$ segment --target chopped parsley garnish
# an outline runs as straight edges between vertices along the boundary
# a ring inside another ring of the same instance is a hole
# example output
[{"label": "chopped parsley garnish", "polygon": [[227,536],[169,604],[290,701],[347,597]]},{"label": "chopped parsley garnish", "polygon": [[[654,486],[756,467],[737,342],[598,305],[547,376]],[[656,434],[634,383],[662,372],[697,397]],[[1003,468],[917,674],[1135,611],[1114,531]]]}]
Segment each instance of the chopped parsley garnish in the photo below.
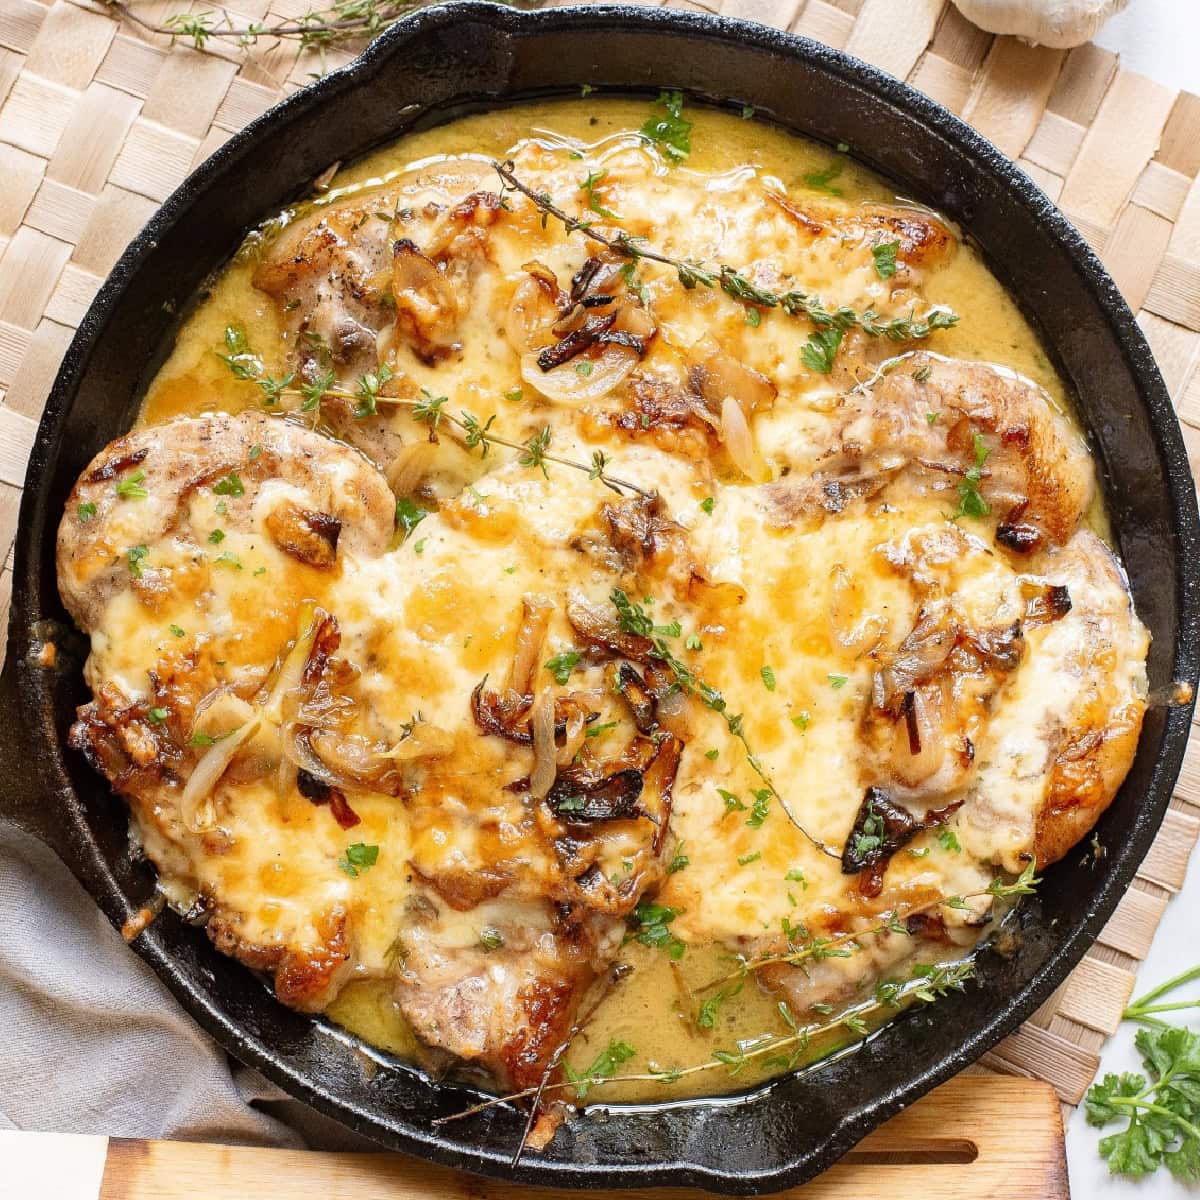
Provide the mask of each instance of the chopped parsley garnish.
[{"label": "chopped parsley garnish", "polygon": [[700,1028],[710,1030],[715,1028],[719,1012],[725,1001],[739,994],[744,983],[740,980],[735,984],[716,993],[703,1001],[700,1006],[697,1018],[697,1023]]},{"label": "chopped parsley garnish", "polygon": [[760,675],[764,685],[768,691],[774,692],[777,686],[775,674],[772,668],[765,664],[760,670]]},{"label": "chopped parsley garnish", "polygon": [[231,470],[227,476],[217,482],[213,487],[213,492],[218,495],[228,496],[236,498],[244,495],[245,491],[244,485],[236,471]]},{"label": "chopped parsley garnish", "polygon": [[375,865],[378,859],[380,846],[372,844],[359,843],[350,844],[337,860],[338,867],[351,878],[358,878],[361,873]]},{"label": "chopped parsley garnish", "polygon": [[579,185],[580,189],[586,193],[588,200],[588,208],[603,217],[612,220],[622,220],[619,215],[603,205],[595,193],[596,186],[602,183],[608,173],[605,169],[597,172],[590,172],[587,176]]},{"label": "chopped parsley garnish", "polygon": [[706,751],[704,757],[711,761],[715,761],[719,756],[719,749],[713,748]]},{"label": "chopped parsley garnish", "polygon": [[957,853],[961,851],[961,845],[955,833],[949,829],[941,829],[937,835],[937,839],[941,847],[946,851]]},{"label": "chopped parsley garnish", "polygon": [[503,393],[504,399],[512,403],[517,403],[522,401],[523,397],[523,388],[517,387]]},{"label": "chopped parsley garnish", "polygon": [[760,851],[756,851],[745,855],[739,856],[737,860],[739,866],[745,866],[759,860],[762,856]]},{"label": "chopped parsley garnish", "polygon": [[419,523],[429,515],[429,510],[418,505],[409,498],[405,497],[396,501],[395,510],[395,526],[398,531],[403,530],[402,543],[407,540]]},{"label": "chopped parsley garnish", "polygon": [[634,937],[640,943],[649,947],[665,949],[669,957],[674,960],[682,958],[686,950],[686,945],[672,933],[669,927],[682,910],[677,909],[650,901],[642,900],[634,911],[631,918],[636,930]]},{"label": "chopped parsley garnish", "polygon": [[862,860],[882,846],[885,829],[882,817],[876,812],[872,803],[868,803],[861,831],[855,835],[852,850],[855,859]]},{"label": "chopped parsley garnish", "polygon": [[505,942],[503,934],[497,928],[486,926],[480,930],[478,937],[479,942],[485,951],[491,952],[504,946]]},{"label": "chopped parsley garnish", "polygon": [[124,499],[142,499],[148,496],[147,488],[141,486],[145,478],[144,470],[138,469],[116,483],[115,490],[117,496]]},{"label": "chopped parsley garnish", "polygon": [[832,181],[841,175],[845,164],[841,161],[835,160],[823,171],[809,173],[803,176],[804,183],[813,188],[827,193],[834,196],[842,196],[841,188],[831,186]]},{"label": "chopped parsley garnish", "polygon": [[665,110],[661,114],[655,111],[641,128],[641,134],[660,148],[669,160],[678,163],[691,153],[690,135],[693,125],[682,116],[684,100],[682,92],[678,90],[662,90],[654,108]]},{"label": "chopped parsley garnish", "polygon": [[171,634],[177,638],[181,638],[185,636],[185,630],[176,624],[170,624],[168,628]]},{"label": "chopped parsley garnish", "polygon": [[142,565],[149,553],[147,545],[142,544],[130,548],[127,553],[128,566],[132,575],[136,578],[141,578],[143,570]]},{"label": "chopped parsley garnish", "polygon": [[222,542],[226,535],[221,529],[215,529],[210,532],[207,539],[210,544],[218,544]]},{"label": "chopped parsley garnish", "polygon": [[196,748],[207,748],[230,736],[242,727],[239,726],[219,734],[213,735],[200,731],[194,732],[188,742],[189,747]]},{"label": "chopped parsley garnish", "polygon": [[953,515],[954,519],[964,516],[979,518],[987,516],[990,512],[990,506],[981,494],[982,469],[991,452],[979,433],[975,433],[973,440],[975,465],[966,471],[963,481],[959,485],[959,504]]},{"label": "chopped parsley garnish", "polygon": [[77,514],[78,518],[81,523],[88,523],[95,517],[97,510],[95,503],[89,502],[79,503],[77,510]]},{"label": "chopped parsley garnish", "polygon": [[580,1072],[575,1070],[570,1063],[564,1063],[563,1068],[567,1080],[575,1086],[575,1096],[578,1101],[585,1099],[591,1087],[602,1080],[610,1078],[615,1074],[619,1066],[634,1056],[636,1052],[632,1046],[625,1042],[613,1039],[608,1045],[584,1071]]},{"label": "chopped parsley garnish", "polygon": [[170,710],[165,707],[150,707],[147,711],[147,718],[150,723],[155,724],[163,724],[170,714]]},{"label": "chopped parsley garnish", "polygon": [[933,412],[926,412],[925,417],[928,424],[932,425],[936,423],[940,414]]},{"label": "chopped parsley garnish", "polygon": [[828,374],[832,371],[835,359],[843,337],[843,331],[835,327],[815,330],[809,337],[801,352],[801,357],[805,366],[818,373]]},{"label": "chopped parsley garnish", "polygon": [[575,370],[577,374],[584,377],[588,377],[593,373],[594,367],[593,363],[587,360],[576,363]]},{"label": "chopped parsley garnish", "polygon": [[747,306],[745,313],[745,323],[753,328],[759,327],[761,323],[761,313],[759,309],[753,307]]},{"label": "chopped parsley garnish", "polygon": [[673,874],[684,869],[690,865],[690,858],[684,851],[684,841],[682,839],[677,845],[675,853],[667,867],[667,874]]},{"label": "chopped parsley garnish", "polygon": [[239,557],[234,553],[230,551],[224,551],[214,559],[215,564],[225,565],[235,570],[243,570],[243,565]]},{"label": "chopped parsley garnish", "polygon": [[810,723],[811,718],[808,710],[802,710],[800,713],[793,715],[790,719],[793,725],[802,731],[807,729]]},{"label": "chopped parsley garnish", "polygon": [[737,811],[745,811],[747,807],[736,794],[725,789],[718,787],[717,792],[724,802],[725,810],[726,814]]},{"label": "chopped parsley garnish", "polygon": [[554,656],[545,662],[544,666],[552,675],[559,685],[565,685],[574,669],[581,659],[579,653],[573,650],[568,650]]},{"label": "chopped parsley garnish", "polygon": [[702,511],[709,515],[713,513],[715,505],[715,498],[710,496],[701,501],[699,506]]},{"label": "chopped parsley garnish", "polygon": [[751,810],[751,814],[746,821],[746,825],[756,829],[761,827],[769,814],[770,808],[770,790],[761,789],[754,792],[755,799]]},{"label": "chopped parsley garnish", "polygon": [[826,676],[830,686],[835,689],[840,689],[848,682],[848,676],[842,674],[830,673]]},{"label": "chopped parsley garnish", "polygon": [[872,253],[875,270],[879,278],[885,280],[895,275],[897,268],[897,253],[899,246],[898,241],[873,246]]}]

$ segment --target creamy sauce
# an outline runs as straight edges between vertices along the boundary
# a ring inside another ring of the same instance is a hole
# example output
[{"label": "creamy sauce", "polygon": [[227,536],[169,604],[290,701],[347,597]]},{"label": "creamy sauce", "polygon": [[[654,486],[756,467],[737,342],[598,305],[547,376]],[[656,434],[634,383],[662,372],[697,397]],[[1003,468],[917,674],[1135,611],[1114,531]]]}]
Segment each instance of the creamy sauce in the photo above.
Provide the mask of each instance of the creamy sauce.
[{"label": "creamy sauce", "polygon": [[[735,622],[707,621],[660,599],[655,620],[679,618],[705,645],[695,660],[747,722],[756,751],[808,832],[838,847],[861,800],[859,720],[872,688],[873,663],[840,643],[831,623],[839,571],[851,570],[864,593],[856,615],[883,614],[893,645],[914,624],[917,605],[908,582],[887,565],[882,548],[899,546],[914,529],[940,529],[956,496],[844,517],[813,530],[772,530],[744,482],[725,462],[706,478],[643,441],[611,444],[612,473],[654,481],[714,579],[747,589]],[[358,686],[379,727],[390,736],[418,709],[433,725],[462,730],[470,688],[510,659],[523,594],[580,586],[601,604],[611,582],[565,551],[604,497],[582,476],[557,468],[546,479],[498,451],[484,461],[446,447],[462,477],[455,494],[390,555],[355,564],[354,575],[319,587],[252,536],[229,540],[245,567],[229,620],[244,631],[229,655],[237,664],[269,661],[294,633],[300,598],[333,599],[347,645],[371,665]],[[735,947],[844,902],[850,885],[838,862],[814,849],[773,800],[765,828],[717,798],[720,787],[747,807],[758,782],[718,714],[701,709],[677,779],[672,829],[689,865],[666,878],[657,901],[678,910],[669,930],[688,947],[680,960],[633,941],[620,954],[633,970],[601,1003],[568,1055],[579,1072],[614,1040],[636,1048],[624,1071],[687,1066],[725,1048],[788,1030],[778,997],[749,978],[702,1029],[698,1017],[711,980],[728,975]],[[679,255],[748,265],[761,257],[788,260],[787,227],[738,213],[762,211],[764,191],[827,202],[908,204],[850,158],[751,120],[695,109],[687,164],[637,174],[647,101],[607,99],[518,106],[414,134],[338,172],[324,203],[412,169],[463,154],[611,173],[603,204],[624,215],[624,226]],[[412,875],[404,863],[461,851],[451,821],[413,829],[390,798],[356,800],[363,823],[348,836],[331,827],[325,811],[300,802],[287,808],[287,844],[234,828],[249,852],[223,868],[222,887],[268,893],[263,927],[287,925],[291,892],[304,904],[313,879],[337,901],[354,904],[361,970],[328,1009],[328,1016],[370,1043],[408,1058],[415,1048],[384,966]],[[807,435],[824,427],[840,389],[802,365],[800,350],[812,328],[771,310],[752,327],[742,308],[717,292],[680,293],[646,270],[661,329],[651,363],[711,332],[740,361],[774,380],[780,400],[754,422],[759,451],[779,471],[805,471]],[[262,390],[232,377],[223,359],[225,328],[235,325],[277,378],[297,344],[274,300],[251,283],[260,258],[248,253],[213,281],[148,392],[139,423],[151,426],[178,416],[262,407]],[[925,343],[940,356],[1000,364],[1037,383],[1070,421],[1070,400],[1035,335],[969,243],[921,272],[910,297],[918,309],[949,305],[962,319]],[[550,423],[559,452],[590,456],[577,413],[537,401],[512,351],[470,331],[465,354],[433,366],[405,357],[402,370],[459,408],[498,416],[497,428],[518,442]],[[925,831],[892,860],[885,896],[979,893],[999,863],[995,831],[955,816],[950,841]],[[867,255],[852,260],[838,246],[803,259],[801,284],[830,303],[894,312]],[[994,555],[984,530],[965,523],[964,597],[994,624],[997,612],[1020,614],[1020,566]],[[495,254],[513,282],[527,258],[544,259],[564,279],[580,264],[580,244],[552,225],[509,244],[497,233]],[[766,1072],[753,1067],[735,1076],[712,1070],[671,1084],[633,1083],[596,1092],[591,1099],[638,1100],[740,1089]],[[877,973],[860,979],[837,958],[822,964],[844,1005],[869,1004],[876,978],[907,973],[910,960],[881,950]],[[105,672],[138,687],[148,656],[162,649],[165,612],[158,633],[128,648],[106,644]],[[353,881],[331,867],[338,850],[352,839],[384,847],[377,864]],[[464,947],[506,912],[498,899],[454,916]],[[545,656],[571,648],[572,632],[556,615]],[[843,1028],[813,1041],[810,1058],[857,1036]],[[1018,849],[1029,839],[1029,812],[1006,818]],[[1050,625],[1027,636],[1032,659],[1046,638],[1066,635]],[[984,771],[1013,750],[979,746]],[[1050,670],[1029,687],[1071,688]],[[1103,534],[1104,512],[1095,499],[1086,522]],[[478,788],[500,767],[481,753]],[[258,592],[247,582],[260,564],[271,574]],[[940,953],[950,959],[971,950],[966,937]],[[572,682],[604,686],[594,667]],[[136,602],[129,598],[121,623],[136,622]],[[891,1014],[869,1007],[868,1026]]]}]

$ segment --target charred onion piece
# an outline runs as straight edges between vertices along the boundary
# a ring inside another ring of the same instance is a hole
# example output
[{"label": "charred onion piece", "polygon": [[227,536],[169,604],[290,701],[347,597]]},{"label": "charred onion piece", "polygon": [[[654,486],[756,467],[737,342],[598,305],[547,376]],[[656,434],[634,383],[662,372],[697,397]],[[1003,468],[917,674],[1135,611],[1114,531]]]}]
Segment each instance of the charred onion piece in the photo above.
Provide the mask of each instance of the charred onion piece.
[{"label": "charred onion piece", "polygon": [[264,521],[266,530],[279,549],[305,564],[319,569],[328,570],[334,567],[342,522],[332,515],[303,509],[292,501],[286,501],[271,511]]},{"label": "charred onion piece", "polygon": [[873,786],[867,789],[842,853],[842,869],[844,874],[854,874],[876,868],[885,868],[888,860],[922,830],[939,826],[961,805],[961,801],[927,812],[920,819],[901,806],[894,804],[884,789]]},{"label": "charred onion piece", "polygon": [[306,770],[300,768],[297,773],[297,784],[300,794],[317,806],[329,805],[333,817],[343,829],[349,829],[359,824],[361,819],[350,806],[343,792],[338,788],[320,779]]},{"label": "charred onion piece", "polygon": [[616,670],[615,683],[617,689],[630,708],[636,728],[642,735],[651,736],[658,730],[655,699],[642,675],[629,662],[621,662]]},{"label": "charred onion piece", "polygon": [[607,331],[616,320],[616,313],[607,313],[595,316],[590,316],[577,328],[563,336],[557,343],[540,351],[537,357],[538,366],[544,373],[566,363],[586,350],[597,341],[599,335]]},{"label": "charred onion piece", "polygon": [[1068,589],[1065,585],[1048,585],[1034,596],[1027,598],[1025,619],[1028,626],[1033,628],[1054,622],[1064,617],[1071,611],[1072,603]]},{"label": "charred onion piece", "polygon": [[[507,689],[497,692],[486,691],[486,675],[471,693],[471,709],[473,717],[480,731],[522,745],[532,745],[533,737],[529,722],[529,711],[533,702],[532,695]],[[569,715],[580,707],[580,701],[569,696],[561,696],[555,699],[555,738],[565,736]],[[585,715],[585,723],[589,724],[597,719],[598,713],[590,712]]]},{"label": "charred onion piece", "polygon": [[595,777],[575,767],[569,767],[559,772],[546,798],[548,804],[557,817],[568,824],[584,824],[602,821],[625,819],[639,815],[637,804],[643,790],[643,773],[631,767],[619,770],[607,776]]}]

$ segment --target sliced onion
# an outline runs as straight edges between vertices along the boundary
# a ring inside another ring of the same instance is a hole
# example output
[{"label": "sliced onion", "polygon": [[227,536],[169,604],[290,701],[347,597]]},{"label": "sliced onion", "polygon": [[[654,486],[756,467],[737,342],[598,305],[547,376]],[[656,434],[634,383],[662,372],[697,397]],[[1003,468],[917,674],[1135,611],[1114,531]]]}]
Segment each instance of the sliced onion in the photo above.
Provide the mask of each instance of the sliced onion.
[{"label": "sliced onion", "polygon": [[430,472],[436,459],[438,446],[425,438],[403,447],[387,469],[388,483],[395,494],[400,497],[411,496],[420,484]]},{"label": "sliced onion", "polygon": [[572,762],[583,745],[586,735],[586,718],[588,714],[582,707],[573,707],[566,723],[565,737],[563,746],[557,750],[556,759],[557,766],[565,766]]},{"label": "sliced onion", "polygon": [[417,721],[409,735],[384,752],[384,756],[398,763],[413,761],[423,758],[443,757],[451,753],[454,747],[453,739],[450,733],[425,721]]},{"label": "sliced onion", "polygon": [[770,472],[758,450],[745,415],[739,402],[731,396],[725,396],[721,404],[721,437],[733,462],[747,477],[756,482],[764,482],[770,479]]},{"label": "sliced onion", "polygon": [[300,686],[317,631],[318,623],[314,604],[307,603],[301,607],[298,623],[299,634],[280,667],[270,693],[261,708],[263,717],[277,724],[283,724],[283,698]]},{"label": "sliced onion", "polygon": [[895,723],[891,763],[894,774],[902,782],[911,787],[917,787],[935,775],[942,766],[945,756],[945,740],[940,734],[938,727],[940,716],[940,692],[936,687],[917,688],[907,694],[911,699],[906,700],[904,709]]},{"label": "sliced onion", "polygon": [[[517,354],[524,354],[552,342],[551,328],[561,316],[548,282],[542,274],[529,273],[519,282],[510,300],[505,326],[506,336]],[[542,271],[549,272],[538,264],[528,264]]]},{"label": "sliced onion", "polygon": [[534,761],[529,780],[529,793],[536,800],[542,800],[549,792],[557,775],[557,766],[554,728],[555,724],[554,700],[549,688],[541,688],[535,698],[531,712],[531,723]]},{"label": "sliced onion", "polygon": [[[579,405],[599,399],[617,387],[627,378],[639,361],[636,351],[628,347],[612,345],[605,347],[599,358],[581,357],[544,372],[539,368],[537,354],[531,351],[524,354],[521,360],[521,374],[524,382],[552,401],[566,405]],[[583,362],[591,363],[591,374],[580,374],[576,367]]]},{"label": "sliced onion", "polygon": [[523,598],[523,619],[518,633],[516,647],[506,687],[522,696],[530,692],[542,654],[553,603],[544,596],[528,595]]},{"label": "sliced onion", "polygon": [[868,651],[874,648],[882,635],[884,627],[884,619],[874,615],[863,616],[860,620],[861,590],[840,562],[833,567],[832,599],[828,614],[831,632],[839,645],[846,649]]},{"label": "sliced onion", "polygon": [[181,793],[179,805],[181,819],[188,830],[197,833],[212,829],[216,821],[214,789],[241,747],[256,734],[262,722],[255,718],[209,747],[197,763]]}]

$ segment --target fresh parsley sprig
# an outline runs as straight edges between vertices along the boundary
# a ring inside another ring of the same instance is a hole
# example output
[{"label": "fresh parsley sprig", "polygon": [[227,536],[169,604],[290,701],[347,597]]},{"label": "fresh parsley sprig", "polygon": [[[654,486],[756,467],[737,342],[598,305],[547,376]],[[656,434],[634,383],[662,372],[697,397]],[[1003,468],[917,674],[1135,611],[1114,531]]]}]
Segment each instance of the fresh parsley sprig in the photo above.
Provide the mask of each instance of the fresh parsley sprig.
[{"label": "fresh parsley sprig", "polygon": [[1200,1007],[1200,998],[1159,1004],[1159,998],[1200,977],[1200,967],[1195,967],[1172,978],[1131,1004],[1124,1012],[1124,1019],[1144,1025],[1134,1038],[1145,1072],[1110,1073],[1089,1089],[1084,1103],[1087,1122],[1101,1128],[1122,1120],[1125,1127],[1101,1139],[1098,1149],[1113,1173],[1141,1177],[1165,1167],[1182,1182],[1200,1182],[1200,1033],[1164,1021],[1159,1014]]}]

